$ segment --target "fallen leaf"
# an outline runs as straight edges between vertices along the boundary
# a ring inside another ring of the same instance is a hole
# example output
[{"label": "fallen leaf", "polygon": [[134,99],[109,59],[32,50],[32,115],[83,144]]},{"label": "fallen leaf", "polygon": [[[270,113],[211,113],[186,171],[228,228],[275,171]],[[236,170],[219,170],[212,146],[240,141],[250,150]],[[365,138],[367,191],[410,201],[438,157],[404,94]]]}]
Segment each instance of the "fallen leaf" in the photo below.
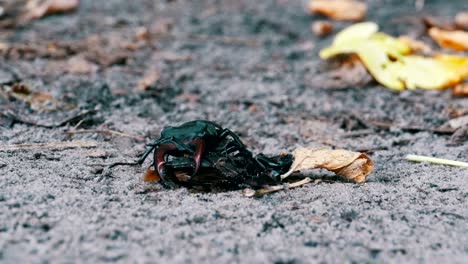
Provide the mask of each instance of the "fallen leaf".
[{"label": "fallen leaf", "polygon": [[308,12],[312,14],[319,14],[335,20],[352,21],[361,21],[365,16],[367,12],[367,5],[364,3],[358,1],[350,0],[311,0],[308,5]]},{"label": "fallen leaf", "polygon": [[457,27],[461,29],[468,30],[468,11],[458,13],[455,17],[455,23]]},{"label": "fallen leaf", "polygon": [[468,96],[468,83],[460,83],[452,88],[452,95],[457,96]]},{"label": "fallen leaf", "polygon": [[98,70],[98,66],[95,64],[90,62],[84,58],[80,56],[75,56],[71,58],[67,61],[68,66],[67,70],[69,73],[76,74],[87,74],[96,72]]},{"label": "fallen leaf", "polygon": [[108,157],[110,155],[103,149],[95,149],[89,152],[88,152],[86,156],[90,158],[103,158],[103,159]]},{"label": "fallen leaf", "polygon": [[54,99],[51,94],[47,92],[37,91],[33,91],[27,86],[23,84],[18,83],[11,86],[11,90],[7,94],[11,97],[24,102],[28,104],[31,109],[35,111],[45,111],[43,110],[51,111],[56,110],[60,102]]},{"label": "fallen leaf", "polygon": [[47,15],[72,11],[77,8],[79,4],[79,0],[29,0],[26,6],[26,12],[23,17],[26,22],[32,19],[37,19]]},{"label": "fallen leaf", "polygon": [[150,70],[144,75],[142,79],[139,80],[135,89],[137,91],[143,91],[147,90],[157,82],[160,78],[160,74],[158,70],[155,69],[151,69],[153,70]]},{"label": "fallen leaf", "polygon": [[464,115],[466,116],[463,116],[451,119],[452,120],[448,121],[448,124],[451,128],[456,129],[463,127],[468,125],[468,115]]},{"label": "fallen leaf", "polygon": [[311,29],[314,34],[319,37],[322,37],[330,33],[333,29],[333,28],[332,24],[326,21],[317,21],[313,23]]},{"label": "fallen leaf", "polygon": [[323,149],[316,149],[298,148],[293,153],[294,161],[289,171],[281,176],[281,180],[289,176],[295,171],[313,169],[318,168],[322,168],[333,172],[357,183],[361,183],[365,182],[366,178],[371,172],[373,168],[373,163],[366,154],[339,149],[335,150]]},{"label": "fallen leaf", "polygon": [[461,127],[455,131],[455,133],[451,136],[450,141],[451,142],[450,144],[454,146],[465,144],[468,142],[468,125],[464,125],[466,126]]},{"label": "fallen leaf", "polygon": [[440,47],[454,50],[459,51],[464,51],[468,50],[468,32],[459,30],[453,31],[448,31],[433,27],[429,29],[428,34]]},{"label": "fallen leaf", "polygon": [[153,170],[154,169],[148,168],[145,172],[143,176],[143,181],[148,182],[157,181],[161,180],[160,179],[159,175]]},{"label": "fallen leaf", "polygon": [[341,54],[356,53],[362,62],[377,81],[386,87],[397,90],[420,88],[427,89],[440,89],[456,84],[468,76],[468,58],[449,55],[440,55],[433,57],[426,57],[410,55],[411,49],[409,45],[397,39],[383,33],[377,32],[378,26],[374,23],[368,22],[353,25],[345,29],[337,34],[331,46],[320,51],[320,58],[325,59]]}]

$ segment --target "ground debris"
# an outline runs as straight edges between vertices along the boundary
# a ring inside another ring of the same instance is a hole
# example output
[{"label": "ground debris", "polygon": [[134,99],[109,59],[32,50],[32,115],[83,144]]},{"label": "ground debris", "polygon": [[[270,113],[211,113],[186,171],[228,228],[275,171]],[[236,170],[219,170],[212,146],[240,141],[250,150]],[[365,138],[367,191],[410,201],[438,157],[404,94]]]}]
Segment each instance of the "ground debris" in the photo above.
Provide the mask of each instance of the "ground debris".
[{"label": "ground debris", "polygon": [[325,89],[338,90],[353,87],[361,87],[370,83],[374,80],[365,67],[356,55],[350,55],[348,56],[341,56],[327,63],[326,69],[322,70],[317,74],[306,76],[306,82],[312,84],[320,84],[320,88]]},{"label": "ground debris", "polygon": [[0,15],[1,18],[3,14],[3,18],[0,22],[0,28],[5,28],[18,26],[22,26],[28,23],[33,20],[49,15],[74,11],[78,7],[80,0],[18,0],[16,1],[5,1],[6,3],[0,2],[4,6],[0,6],[3,11]]},{"label": "ground debris", "polygon": [[464,82],[466,83],[461,83],[453,87],[452,88],[452,94],[455,96],[468,96],[468,83]]},{"label": "ground debris", "polygon": [[468,51],[468,32],[459,30],[451,31],[440,29],[441,28],[431,27],[428,32],[429,35],[440,47],[457,51]]},{"label": "ground debris", "polygon": [[5,90],[4,94],[10,99],[14,100],[18,100],[24,102],[28,105],[30,109],[37,112],[50,111],[56,111],[65,108],[69,108],[70,106],[53,98],[51,94],[47,92],[33,90],[26,85],[22,83],[15,83],[10,86],[4,86],[3,89]]},{"label": "ground debris", "polygon": [[161,76],[160,72],[156,69],[149,69],[145,74],[138,82],[135,88],[135,91],[139,92],[147,90],[154,86],[157,83]]},{"label": "ground debris", "polygon": [[0,111],[0,115],[2,115],[8,119],[9,119],[14,123],[20,123],[38,127],[51,128],[55,128],[67,125],[68,123],[77,122],[81,121],[88,116],[93,115],[98,111],[94,109],[90,110],[85,110],[64,119],[60,121],[53,123],[42,123],[34,121],[15,113],[10,109],[5,109],[7,110]]},{"label": "ground debris", "polygon": [[26,150],[45,149],[60,150],[74,148],[94,148],[98,146],[97,142],[89,141],[66,141],[62,142],[58,142],[40,143],[20,144],[4,145],[0,145],[0,151],[17,151]]},{"label": "ground debris", "polygon": [[133,139],[137,141],[144,141],[144,137],[137,135],[130,134],[113,130],[108,129],[104,129],[100,128],[102,129],[86,129],[74,130],[66,131],[63,133],[70,135],[76,134],[95,133],[111,135],[116,136],[124,137]]},{"label": "ground debris", "polygon": [[26,10],[24,14],[22,20],[28,21],[33,19],[37,19],[42,17],[48,15],[59,13],[69,12],[74,10],[78,7],[80,0],[29,0],[26,5]]},{"label": "ground debris", "polygon": [[468,30],[468,11],[458,13],[455,17],[455,23],[457,27],[463,30]]},{"label": "ground debris", "polygon": [[398,39],[402,42],[409,46],[412,52],[415,53],[421,53],[426,55],[430,55],[433,52],[430,46],[425,43],[421,41],[416,40],[408,36],[404,35],[405,36],[400,36]]},{"label": "ground debris", "polygon": [[311,29],[314,34],[319,37],[322,37],[328,35],[333,29],[333,27],[331,23],[327,21],[317,21],[312,24]]},{"label": "ground debris", "polygon": [[308,12],[312,14],[319,14],[335,20],[354,21],[352,22],[360,21],[366,16],[367,10],[367,5],[362,2],[351,0],[310,0],[308,6]]}]

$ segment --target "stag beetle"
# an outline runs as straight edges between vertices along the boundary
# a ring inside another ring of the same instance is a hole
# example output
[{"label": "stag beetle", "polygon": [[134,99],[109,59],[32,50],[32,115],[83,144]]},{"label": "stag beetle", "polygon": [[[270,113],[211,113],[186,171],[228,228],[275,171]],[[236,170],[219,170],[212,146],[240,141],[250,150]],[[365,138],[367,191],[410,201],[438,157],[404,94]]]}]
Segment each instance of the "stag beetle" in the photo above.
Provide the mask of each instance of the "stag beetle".
[{"label": "stag beetle", "polygon": [[251,187],[255,188],[278,184],[280,180],[279,175],[286,173],[292,164],[293,159],[292,155],[282,155],[271,157],[267,157],[261,154],[253,158],[240,153],[225,155],[214,151],[206,152],[202,160],[198,171],[196,175],[191,175],[193,163],[190,157],[176,157],[165,163],[166,176],[169,181],[189,188],[194,187],[198,189],[208,190],[219,189],[236,189],[246,187]]},{"label": "stag beetle", "polygon": [[[254,157],[235,133],[228,129],[223,128],[215,123],[204,120],[195,120],[183,124],[179,126],[168,126],[163,129],[159,138],[146,145],[146,149],[137,162],[138,164],[142,164],[153,151],[154,158],[151,164],[159,175],[161,179],[161,183],[167,187],[172,187],[172,181],[166,177],[166,165],[177,165],[177,162],[169,161],[168,157],[180,158],[191,154],[192,163],[192,176],[196,175],[200,168],[203,159],[209,154],[216,153],[215,157],[240,157],[252,165],[252,175],[267,175],[272,178],[275,182],[279,181],[280,172],[282,172],[291,165],[292,159],[283,160],[278,160],[267,157],[261,154]],[[187,159],[178,159],[179,165],[186,168]],[[206,162],[204,168],[213,167],[214,163]]]},{"label": "stag beetle", "polygon": [[202,157],[206,151],[219,151],[226,154],[238,151],[251,156],[252,154],[245,147],[237,135],[228,129],[224,129],[220,126],[212,122],[203,120],[195,120],[183,124],[179,126],[168,126],[163,129],[159,138],[146,145],[147,149],[138,161],[139,164],[142,164],[151,152],[154,151],[154,159],[152,164],[155,168],[161,178],[163,183],[166,181],[165,176],[164,165],[167,160],[168,155],[176,157],[184,156],[188,154],[192,155],[194,161],[193,176],[197,173],[199,169]]}]

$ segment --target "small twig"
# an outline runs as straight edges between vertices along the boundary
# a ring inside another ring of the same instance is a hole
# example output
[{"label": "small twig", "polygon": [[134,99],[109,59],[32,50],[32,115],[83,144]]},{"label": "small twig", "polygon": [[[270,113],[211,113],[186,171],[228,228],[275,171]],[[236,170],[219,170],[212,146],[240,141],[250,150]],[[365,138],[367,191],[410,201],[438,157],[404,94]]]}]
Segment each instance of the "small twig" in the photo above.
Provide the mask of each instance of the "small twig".
[{"label": "small twig", "polygon": [[223,44],[232,45],[240,45],[253,46],[257,46],[258,44],[256,40],[252,38],[244,38],[233,36],[220,36],[200,35],[191,35],[187,37],[189,38],[189,39],[205,41],[219,42]]},{"label": "small twig", "polygon": [[68,135],[74,134],[93,133],[97,133],[106,134],[124,137],[130,138],[134,139],[138,141],[144,141],[145,139],[144,137],[136,135],[129,134],[117,131],[106,129],[84,129],[80,130],[75,130],[63,132],[66,134],[70,134]]},{"label": "small twig", "polygon": [[249,197],[257,196],[261,196],[265,194],[285,189],[288,189],[298,187],[306,184],[311,182],[312,180],[309,178],[305,178],[301,180],[296,182],[291,183],[287,183],[280,185],[270,186],[261,189],[255,190],[248,188],[244,189],[243,192],[244,196]]},{"label": "small twig", "polygon": [[17,151],[24,150],[45,149],[52,149],[59,150],[73,148],[94,148],[98,146],[96,142],[88,141],[74,141],[70,142],[66,141],[67,142],[57,142],[41,143],[23,144],[1,145],[0,146],[0,151]]},{"label": "small twig", "polygon": [[374,130],[370,129],[362,129],[364,130],[359,130],[355,131],[347,132],[342,135],[343,138],[355,137],[359,137],[369,135],[377,133]]},{"label": "small twig", "polygon": [[437,158],[425,156],[415,155],[407,155],[405,158],[410,161],[421,162],[429,162],[434,164],[445,165],[463,167],[468,168],[468,163],[466,162],[452,160]]},{"label": "small twig", "polygon": [[404,131],[411,132],[415,133],[416,132],[428,131],[439,134],[453,134],[455,130],[454,129],[446,128],[431,128],[415,126],[404,126],[396,125],[392,123],[377,121],[367,121],[367,123],[379,129],[389,130],[393,127],[398,128]]},{"label": "small twig", "polygon": [[77,120],[87,115],[93,114],[97,112],[96,110],[87,110],[79,113],[54,124],[43,124],[35,122],[36,121],[29,120],[14,113],[10,110],[6,110],[8,111],[2,112],[0,114],[1,114],[8,118],[12,119],[14,122],[26,124],[39,127],[50,128],[55,128],[60,127],[66,125],[66,124]]},{"label": "small twig", "polygon": [[388,148],[384,146],[380,147],[368,148],[362,148],[354,150],[354,151],[358,152],[369,153],[373,153],[377,151],[386,150],[388,150]]},{"label": "small twig", "polygon": [[113,163],[107,166],[110,169],[117,166],[133,166],[140,165],[141,163],[137,161],[133,161],[135,162],[119,162]]},{"label": "small twig", "polygon": [[421,188],[416,186],[415,188],[419,191],[427,195],[429,194],[429,192]]}]

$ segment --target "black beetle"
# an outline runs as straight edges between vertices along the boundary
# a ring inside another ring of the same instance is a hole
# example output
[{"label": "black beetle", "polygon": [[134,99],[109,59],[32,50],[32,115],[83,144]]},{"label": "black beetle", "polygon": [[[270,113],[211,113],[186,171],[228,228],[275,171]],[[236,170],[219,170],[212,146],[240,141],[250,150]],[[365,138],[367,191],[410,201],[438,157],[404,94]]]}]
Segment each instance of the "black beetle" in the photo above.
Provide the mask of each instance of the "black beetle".
[{"label": "black beetle", "polygon": [[136,162],[119,162],[111,164],[109,168],[121,165],[141,165],[154,150],[154,157],[152,165],[160,178],[160,182],[166,187],[172,187],[176,184],[187,186],[220,186],[224,187],[261,186],[282,181],[280,175],[288,171],[293,161],[292,155],[281,155],[273,157],[268,157],[262,154],[255,156],[248,150],[236,134],[229,129],[225,129],[215,123],[204,120],[194,120],[178,126],[168,126],[163,129],[159,138],[150,143],[146,144],[146,150]]},{"label": "black beetle", "polygon": [[202,158],[205,152],[210,151],[214,151],[226,154],[238,151],[251,156],[251,153],[245,147],[237,135],[228,129],[224,129],[220,126],[212,122],[203,120],[196,120],[188,122],[176,127],[168,126],[163,129],[159,138],[146,145],[147,149],[138,161],[139,164],[142,164],[149,154],[154,150],[154,160],[152,164],[164,183],[166,182],[164,169],[164,165],[167,160],[168,155],[179,157],[188,154],[193,155],[194,164],[193,175],[198,172]]},{"label": "black beetle", "polygon": [[165,163],[166,179],[173,183],[183,186],[188,187],[202,188],[204,190],[211,190],[219,188],[224,189],[236,189],[244,187],[261,187],[278,184],[280,180],[279,175],[286,173],[289,169],[292,163],[293,159],[292,155],[281,155],[273,157],[267,157],[261,154],[253,158],[249,155],[242,153],[232,153],[227,155],[212,151],[213,152],[206,152],[199,167],[199,171],[195,175],[191,175],[193,163],[190,157],[176,157]]},{"label": "black beetle", "polygon": [[[248,150],[236,134],[229,129],[225,129],[215,123],[204,120],[195,120],[183,124],[179,126],[168,126],[163,129],[159,138],[146,145],[147,148],[137,163],[142,164],[151,152],[154,151],[154,159],[151,165],[160,176],[162,184],[168,187],[172,187],[174,181],[166,177],[166,163],[172,166],[187,168],[191,167],[193,177],[199,171],[203,158],[211,157],[211,162],[206,162],[204,168],[213,168],[221,163],[217,162],[223,157],[232,159],[243,160],[243,162],[236,161],[228,163],[233,166],[243,166],[249,169],[251,177],[256,177],[260,175],[270,177],[274,182],[278,182],[281,171],[282,172],[291,165],[293,159],[283,159],[279,160],[267,157],[262,154],[253,157],[252,153]],[[247,170],[245,173],[236,173],[236,178],[248,174]],[[182,159],[178,159],[171,161],[167,160],[169,156]],[[190,159],[184,158],[186,155],[193,155]],[[189,162],[192,166],[188,166]]]}]

